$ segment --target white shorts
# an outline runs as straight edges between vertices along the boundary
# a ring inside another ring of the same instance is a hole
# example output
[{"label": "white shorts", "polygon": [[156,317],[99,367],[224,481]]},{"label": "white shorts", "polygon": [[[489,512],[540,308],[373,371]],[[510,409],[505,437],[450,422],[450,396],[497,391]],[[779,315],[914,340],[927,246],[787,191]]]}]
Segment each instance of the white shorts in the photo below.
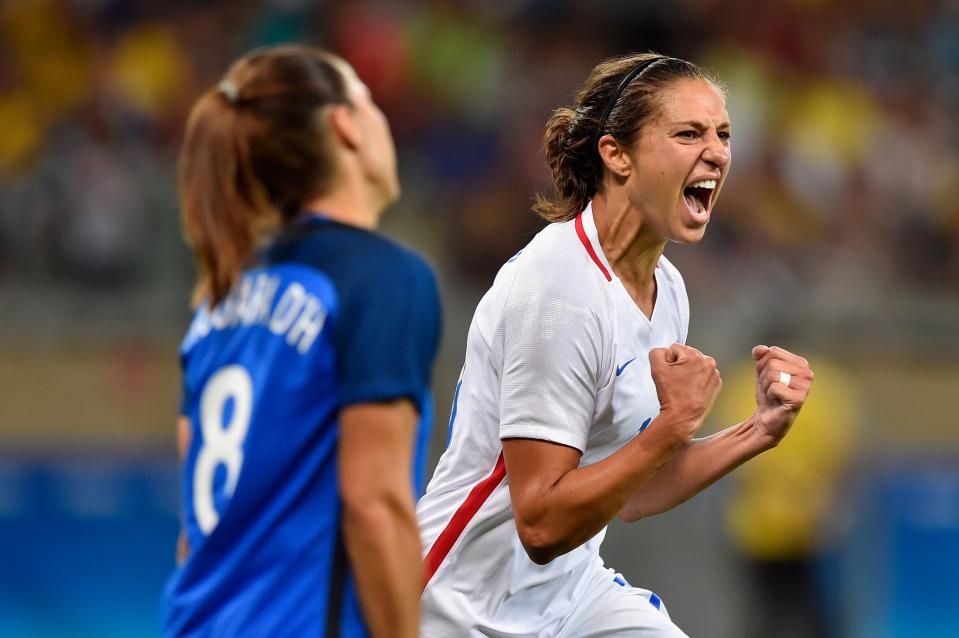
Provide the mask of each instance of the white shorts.
[{"label": "white shorts", "polygon": [[598,576],[563,627],[560,636],[564,638],[620,637],[625,638],[689,638],[686,634],[672,622],[661,599],[654,593],[648,590],[630,586],[622,576],[612,570],[604,568]]},{"label": "white shorts", "polygon": [[[462,607],[459,613],[454,612],[455,605],[446,607],[448,616],[443,618],[431,614],[426,604],[421,629],[422,638],[677,638],[689,638],[671,620],[661,599],[651,591],[630,586],[621,575],[604,567],[598,559],[596,564],[588,568],[581,594],[567,618],[551,618],[540,616],[543,610],[534,604],[527,607],[500,608],[497,619],[491,622],[469,622],[470,611]],[[534,601],[526,600],[527,605]],[[518,628],[525,625],[525,630]]]}]

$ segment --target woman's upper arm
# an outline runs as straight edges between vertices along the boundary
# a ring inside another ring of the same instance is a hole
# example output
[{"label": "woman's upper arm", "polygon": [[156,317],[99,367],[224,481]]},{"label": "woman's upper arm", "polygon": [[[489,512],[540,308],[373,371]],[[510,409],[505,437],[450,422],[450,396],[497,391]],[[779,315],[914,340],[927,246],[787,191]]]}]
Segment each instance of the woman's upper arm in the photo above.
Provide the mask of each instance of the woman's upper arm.
[{"label": "woman's upper arm", "polygon": [[578,449],[557,443],[541,440],[522,438],[511,438],[502,440],[504,459],[508,476],[511,498],[517,523],[533,523],[540,513],[540,509],[543,505],[543,495],[553,488],[566,473],[578,467],[581,455]]},{"label": "woman's upper arm", "polygon": [[357,403],[343,407],[340,412],[339,473],[341,494],[347,503],[360,503],[399,492],[412,494],[412,474],[413,452],[418,416],[418,412],[412,401],[404,399],[390,401]]}]

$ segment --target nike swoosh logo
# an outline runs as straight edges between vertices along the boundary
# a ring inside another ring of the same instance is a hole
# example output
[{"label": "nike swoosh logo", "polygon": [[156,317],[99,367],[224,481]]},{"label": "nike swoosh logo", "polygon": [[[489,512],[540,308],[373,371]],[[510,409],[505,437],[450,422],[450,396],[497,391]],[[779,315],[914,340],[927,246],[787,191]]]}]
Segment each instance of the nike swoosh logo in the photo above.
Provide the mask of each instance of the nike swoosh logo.
[{"label": "nike swoosh logo", "polygon": [[637,433],[637,435],[642,433],[647,427],[651,422],[652,418],[653,417],[650,417],[645,420],[641,425]]},{"label": "nike swoosh logo", "polygon": [[620,366],[617,366],[616,371],[616,375],[617,377],[621,375],[625,369],[630,363],[636,359],[636,357],[633,357],[633,358],[627,361]]}]

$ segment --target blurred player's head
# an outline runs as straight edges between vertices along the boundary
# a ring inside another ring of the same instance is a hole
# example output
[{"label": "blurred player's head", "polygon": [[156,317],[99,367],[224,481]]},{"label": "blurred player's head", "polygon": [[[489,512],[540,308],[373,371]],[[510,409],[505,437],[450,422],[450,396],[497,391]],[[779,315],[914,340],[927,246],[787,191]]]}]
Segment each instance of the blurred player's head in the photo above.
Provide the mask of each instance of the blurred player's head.
[{"label": "blurred player's head", "polygon": [[[700,238],[729,166],[729,129],[724,90],[704,69],[688,61],[648,53],[608,59],[595,67],[570,107],[557,108],[546,126],[545,140],[548,164],[553,176],[555,198],[539,197],[535,210],[548,221],[563,221],[575,217],[595,195],[613,187],[626,187],[631,205],[643,212],[645,223],[662,238],[693,242]],[[690,189],[690,185],[714,177],[715,189]]]},{"label": "blurred player's head", "polygon": [[218,85],[202,95],[191,111],[180,159],[180,197],[184,228],[197,257],[200,275],[194,301],[205,299],[212,305],[222,299],[232,286],[260,237],[275,230],[303,211],[310,202],[346,188],[376,216],[399,196],[394,145],[385,117],[372,101],[368,90],[345,61],[325,51],[303,46],[282,46],[259,49],[235,62]]}]

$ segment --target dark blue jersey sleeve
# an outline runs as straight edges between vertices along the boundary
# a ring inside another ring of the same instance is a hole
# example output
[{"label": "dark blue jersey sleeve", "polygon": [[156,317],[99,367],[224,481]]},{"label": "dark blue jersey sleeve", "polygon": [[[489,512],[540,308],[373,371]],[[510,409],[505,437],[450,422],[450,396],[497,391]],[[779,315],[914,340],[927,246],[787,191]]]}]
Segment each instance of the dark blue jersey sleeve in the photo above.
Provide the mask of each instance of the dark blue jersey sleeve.
[{"label": "dark blue jersey sleeve", "polygon": [[429,388],[431,368],[437,350],[441,326],[439,297],[433,272],[421,259],[410,252],[390,246],[391,250],[380,252],[367,260],[355,283],[343,291],[343,298],[335,336],[338,365],[339,405],[409,398],[422,411],[421,403]]}]

